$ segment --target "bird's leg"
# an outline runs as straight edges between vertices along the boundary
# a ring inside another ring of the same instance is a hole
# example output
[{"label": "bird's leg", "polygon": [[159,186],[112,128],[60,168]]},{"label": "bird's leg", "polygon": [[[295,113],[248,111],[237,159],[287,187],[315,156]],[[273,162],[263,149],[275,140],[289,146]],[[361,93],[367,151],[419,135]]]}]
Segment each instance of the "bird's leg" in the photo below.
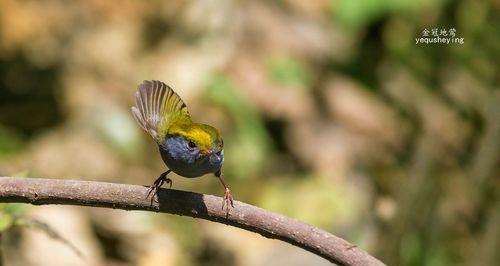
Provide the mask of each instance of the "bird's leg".
[{"label": "bird's leg", "polygon": [[220,181],[223,186],[225,190],[223,204],[222,203],[222,208],[223,210],[226,205],[227,209],[227,213],[229,213],[229,210],[230,206],[234,208],[233,199],[233,198],[230,192],[229,188],[226,184],[224,180],[220,171],[215,174],[215,175]]},{"label": "bird's leg", "polygon": [[152,194],[153,194],[151,203],[153,203],[154,193],[155,195],[157,191],[165,182],[170,185],[170,189],[172,186],[172,180],[166,176],[172,171],[170,169],[160,175],[154,182],[152,186],[150,186],[150,188],[146,197],[147,198]]}]

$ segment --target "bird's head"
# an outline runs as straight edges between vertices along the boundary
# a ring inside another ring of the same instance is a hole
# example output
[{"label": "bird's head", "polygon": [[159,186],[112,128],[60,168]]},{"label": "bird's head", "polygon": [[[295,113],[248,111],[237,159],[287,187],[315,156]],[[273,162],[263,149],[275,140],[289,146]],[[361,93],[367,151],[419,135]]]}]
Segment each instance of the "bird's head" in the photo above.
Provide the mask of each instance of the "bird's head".
[{"label": "bird's head", "polygon": [[175,149],[174,153],[183,153],[183,157],[186,159],[196,161],[200,159],[208,158],[210,163],[216,165],[222,165],[224,159],[223,152],[223,141],[217,129],[208,125],[195,123],[186,123],[184,124],[177,124],[170,127],[168,131],[167,138],[173,138],[169,143],[169,150]]}]

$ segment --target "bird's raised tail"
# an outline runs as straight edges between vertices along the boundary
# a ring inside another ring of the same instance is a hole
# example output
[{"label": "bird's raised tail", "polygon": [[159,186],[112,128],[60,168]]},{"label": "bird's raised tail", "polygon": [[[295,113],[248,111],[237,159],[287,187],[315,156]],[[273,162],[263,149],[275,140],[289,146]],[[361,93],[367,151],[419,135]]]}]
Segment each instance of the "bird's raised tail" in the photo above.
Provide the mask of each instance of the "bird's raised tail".
[{"label": "bird's raised tail", "polygon": [[155,81],[145,81],[141,84],[140,84],[136,93],[136,106],[132,106],[132,112],[135,119],[140,126],[146,131],[159,143],[163,140],[169,127],[173,122],[180,121],[191,121],[190,116],[188,112],[187,107],[180,97],[173,90],[163,82],[154,80]]}]

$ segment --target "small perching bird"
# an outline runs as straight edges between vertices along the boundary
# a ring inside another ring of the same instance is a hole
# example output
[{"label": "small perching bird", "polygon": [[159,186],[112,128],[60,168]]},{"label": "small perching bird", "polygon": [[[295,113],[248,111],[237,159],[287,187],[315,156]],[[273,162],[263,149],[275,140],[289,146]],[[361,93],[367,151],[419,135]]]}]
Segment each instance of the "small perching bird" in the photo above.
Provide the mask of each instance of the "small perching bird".
[{"label": "small perching bird", "polygon": [[158,189],[166,182],[172,186],[172,180],[166,176],[172,171],[183,177],[192,178],[201,176],[205,174],[212,173],[219,179],[225,190],[224,199],[222,207],[226,206],[229,211],[229,205],[233,206],[233,199],[229,189],[223,179],[221,170],[224,161],[223,150],[223,141],[217,130],[211,126],[193,122],[185,104],[175,91],[163,82],[154,80],[155,81],[145,81],[139,85],[136,95],[136,106],[132,106],[132,113],[138,123],[158,144],[161,156],[168,169],[158,177],[151,187],[148,196],[153,193],[152,198]]}]

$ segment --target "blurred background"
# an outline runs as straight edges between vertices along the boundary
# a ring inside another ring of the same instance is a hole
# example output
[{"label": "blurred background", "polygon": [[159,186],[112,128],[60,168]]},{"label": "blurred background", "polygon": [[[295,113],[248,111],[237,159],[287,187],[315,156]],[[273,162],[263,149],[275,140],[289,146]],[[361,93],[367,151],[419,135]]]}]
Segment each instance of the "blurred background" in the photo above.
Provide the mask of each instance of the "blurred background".
[{"label": "blurred background", "polygon": [[[225,139],[225,176],[235,198],[321,227],[358,245],[390,265],[500,265],[500,203],[499,199],[500,113],[499,73],[500,47],[499,1],[468,0],[452,1],[403,0],[383,1],[318,0],[242,1],[27,1],[1,0],[0,5],[0,176],[37,177],[92,180],[148,185],[165,169],[153,140],[135,124],[130,111],[137,85],[147,79],[159,79],[171,85],[185,100],[195,121],[217,126]],[[326,260],[284,243],[224,225],[174,215],[67,206],[32,206],[3,203],[0,207],[0,225],[3,265],[140,265],[330,265]],[[187,180],[172,174],[174,188],[222,196],[224,190],[213,176]],[[425,29],[456,29],[456,37],[463,38],[464,44],[415,44]]]}]

